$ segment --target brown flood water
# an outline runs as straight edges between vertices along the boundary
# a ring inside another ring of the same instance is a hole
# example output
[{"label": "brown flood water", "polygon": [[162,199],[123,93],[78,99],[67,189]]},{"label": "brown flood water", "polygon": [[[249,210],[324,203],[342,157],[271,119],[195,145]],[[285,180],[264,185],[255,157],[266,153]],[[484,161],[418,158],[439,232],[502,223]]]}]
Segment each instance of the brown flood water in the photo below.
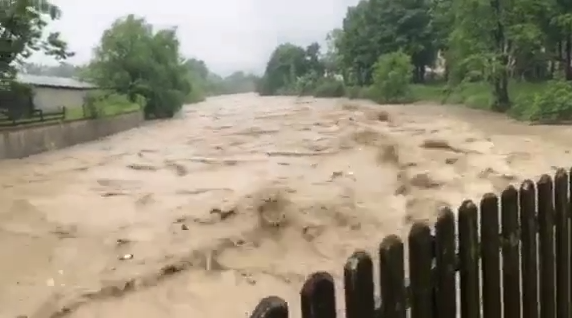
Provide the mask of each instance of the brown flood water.
[{"label": "brown flood water", "polygon": [[214,98],[186,109],[180,118],[148,125],[96,142],[20,160],[0,162],[0,318],[26,315],[31,318],[66,317],[86,318],[159,317],[246,317],[260,298],[273,293],[291,302],[293,315],[298,316],[298,292],[307,274],[326,269],[339,278],[345,259],[357,248],[374,252],[381,239],[388,234],[404,235],[413,220],[434,220],[436,208],[443,205],[457,206],[464,198],[476,199],[483,194],[571,164],[572,128],[527,126],[496,115],[462,108],[430,105],[380,106],[341,100],[320,100],[283,97],[263,98],[248,94]]}]

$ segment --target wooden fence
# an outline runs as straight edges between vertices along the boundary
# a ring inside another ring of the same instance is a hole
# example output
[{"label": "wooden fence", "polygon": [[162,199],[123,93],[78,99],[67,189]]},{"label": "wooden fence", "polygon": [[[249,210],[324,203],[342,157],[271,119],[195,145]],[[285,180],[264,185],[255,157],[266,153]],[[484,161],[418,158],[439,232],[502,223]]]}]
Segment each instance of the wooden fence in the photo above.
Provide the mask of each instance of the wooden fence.
[{"label": "wooden fence", "polygon": [[38,123],[58,121],[63,121],[66,117],[66,108],[62,106],[61,110],[57,111],[46,112],[39,109],[34,110],[27,116],[20,118],[15,118],[11,116],[5,112],[0,112],[0,127],[9,127],[20,126]]},{"label": "wooden fence", "polygon": [[[413,225],[408,236],[409,274],[405,273],[405,243],[395,235],[386,237],[379,246],[379,280],[381,305],[376,306],[372,258],[366,252],[357,251],[347,261],[344,268],[345,314],[346,318],[455,318],[459,315],[463,318],[570,318],[572,298],[571,287],[571,207],[572,187],[567,170],[559,169],[553,178],[545,174],[535,183],[529,180],[522,183],[519,189],[509,185],[500,195],[485,194],[478,205],[471,201],[463,202],[455,215],[449,208],[441,210],[432,235],[429,225],[418,223]],[[308,278],[301,290],[301,317],[306,318],[335,318],[337,313],[333,277],[325,272],[316,272]],[[290,309],[284,300],[276,296],[261,299],[250,318],[288,318]]]}]

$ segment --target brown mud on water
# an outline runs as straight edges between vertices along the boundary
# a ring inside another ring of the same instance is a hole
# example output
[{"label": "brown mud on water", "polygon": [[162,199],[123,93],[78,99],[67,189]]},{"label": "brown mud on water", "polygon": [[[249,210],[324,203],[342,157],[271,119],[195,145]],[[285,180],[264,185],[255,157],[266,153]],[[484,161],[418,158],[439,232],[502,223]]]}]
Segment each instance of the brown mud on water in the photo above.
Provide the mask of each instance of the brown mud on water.
[{"label": "brown mud on water", "polygon": [[274,293],[292,302],[293,315],[297,316],[298,292],[307,274],[326,269],[339,278],[345,259],[359,247],[373,252],[383,237],[392,233],[404,235],[413,220],[433,221],[438,206],[456,206],[465,198],[477,199],[481,195],[572,163],[570,129],[559,127],[530,127],[499,116],[460,108],[428,105],[380,106],[342,100],[318,100],[303,98],[262,98],[249,94],[215,98],[187,108],[179,118],[142,127],[96,142],[20,160],[0,162],[0,317],[140,317],[246,317],[260,298]]}]

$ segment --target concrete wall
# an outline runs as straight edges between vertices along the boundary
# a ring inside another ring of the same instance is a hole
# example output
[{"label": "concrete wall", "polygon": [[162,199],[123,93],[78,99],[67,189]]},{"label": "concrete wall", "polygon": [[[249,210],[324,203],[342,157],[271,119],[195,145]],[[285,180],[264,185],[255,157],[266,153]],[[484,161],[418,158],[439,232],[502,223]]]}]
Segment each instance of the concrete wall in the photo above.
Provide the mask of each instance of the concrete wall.
[{"label": "concrete wall", "polygon": [[50,150],[55,150],[90,141],[139,126],[144,121],[142,113],[137,112],[103,119],[77,121],[46,126],[33,127],[10,131],[0,131],[0,159],[20,158]]},{"label": "concrete wall", "polygon": [[63,105],[67,108],[80,107],[83,105],[84,98],[89,91],[85,89],[76,89],[56,88],[37,86],[32,86],[34,94],[33,98],[35,107],[44,111],[60,111]]}]

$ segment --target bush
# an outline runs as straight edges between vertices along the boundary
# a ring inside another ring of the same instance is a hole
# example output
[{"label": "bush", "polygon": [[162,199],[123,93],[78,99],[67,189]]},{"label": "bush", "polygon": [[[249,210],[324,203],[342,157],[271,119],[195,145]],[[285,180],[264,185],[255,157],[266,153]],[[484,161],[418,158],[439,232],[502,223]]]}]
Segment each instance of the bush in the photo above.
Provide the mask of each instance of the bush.
[{"label": "bush", "polygon": [[411,85],[412,99],[416,101],[430,101],[445,104],[461,104],[473,108],[490,110],[493,99],[491,92],[491,87],[489,83],[483,82],[472,83],[468,82],[464,82],[455,86],[451,86],[443,83],[426,85],[415,84]]},{"label": "bush", "polygon": [[313,96],[318,97],[329,97],[333,98],[342,97],[345,95],[345,89],[344,84],[340,81],[330,78],[326,78],[320,81],[319,81],[315,89],[314,88]]},{"label": "bush", "polygon": [[126,96],[113,92],[98,91],[89,93],[84,100],[84,117],[93,119],[111,116],[143,109],[146,104],[146,101],[144,97],[140,95],[135,95],[135,102],[133,102]]},{"label": "bush", "polygon": [[189,74],[187,77],[191,87],[190,91],[187,95],[185,99],[185,103],[191,104],[201,102],[206,99],[206,92],[205,85],[199,77],[193,74]]},{"label": "bush", "polygon": [[312,94],[316,87],[317,86],[318,78],[317,74],[315,72],[311,72],[303,76],[299,77],[296,81],[295,86],[295,90],[298,96],[307,96],[312,95]]},{"label": "bush", "polygon": [[19,83],[15,81],[7,81],[0,86],[0,109],[4,111],[10,118],[15,119],[24,118],[31,115],[35,107],[33,99],[34,93],[32,89],[29,85]]},{"label": "bush", "polygon": [[186,97],[185,99],[185,103],[190,104],[202,102],[206,100],[205,94],[201,91],[197,89],[193,89]]},{"label": "bush", "polygon": [[381,55],[374,66],[373,81],[374,93],[372,97],[378,102],[395,103],[407,102],[410,98],[410,85],[413,69],[410,58],[408,55],[400,51]]},{"label": "bush", "polygon": [[145,115],[147,119],[172,118],[182,107],[182,103],[188,94],[176,89],[163,89],[150,92],[150,95],[142,95],[147,98],[147,103],[144,109]]},{"label": "bush", "polygon": [[[514,118],[520,120],[549,123],[572,120],[572,83],[565,81],[554,81],[535,83],[511,80],[509,86],[509,94],[513,103],[507,114]],[[451,104],[461,104],[473,108],[490,110],[493,99],[490,84],[485,82],[464,82],[453,87],[444,84],[420,85],[412,85],[413,97],[418,101],[428,101]]]},{"label": "bush", "polygon": [[261,96],[266,96],[270,95],[270,94],[267,81],[264,77],[261,77],[256,83],[255,92]]},{"label": "bush", "polygon": [[378,103],[388,103],[386,102],[392,103],[392,101],[391,100],[386,98],[380,90],[374,85],[370,85],[372,86],[365,87],[361,90],[360,94],[360,98],[366,99],[374,101]]},{"label": "bush", "polygon": [[350,99],[356,99],[361,98],[361,96],[362,88],[358,86],[350,86],[346,87],[346,97],[348,97]]},{"label": "bush", "polygon": [[[272,95],[281,96],[291,96],[296,95],[296,92],[294,87],[286,86],[284,87],[278,88],[276,92]],[[264,96],[263,94],[262,96]]]},{"label": "bush", "polygon": [[555,80],[547,83],[544,90],[522,96],[516,99],[515,103],[509,111],[511,115],[517,118],[530,121],[553,122],[572,119],[572,83],[565,81]]}]

